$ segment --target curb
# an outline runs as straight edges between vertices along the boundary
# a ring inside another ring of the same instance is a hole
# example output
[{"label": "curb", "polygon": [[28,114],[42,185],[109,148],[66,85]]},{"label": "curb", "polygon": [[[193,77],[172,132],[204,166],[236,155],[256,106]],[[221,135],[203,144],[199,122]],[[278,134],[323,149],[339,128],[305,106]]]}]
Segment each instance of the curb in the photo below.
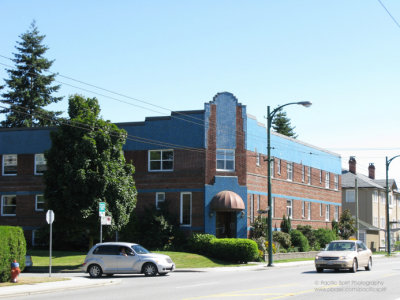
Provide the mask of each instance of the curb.
[{"label": "curb", "polygon": [[87,278],[65,277],[70,279],[69,280],[43,283],[39,283],[31,285],[23,285],[9,286],[0,288],[0,298],[23,296],[46,293],[49,293],[55,291],[72,290],[76,289],[97,287],[101,286],[112,285],[121,283],[121,279],[91,279]]}]

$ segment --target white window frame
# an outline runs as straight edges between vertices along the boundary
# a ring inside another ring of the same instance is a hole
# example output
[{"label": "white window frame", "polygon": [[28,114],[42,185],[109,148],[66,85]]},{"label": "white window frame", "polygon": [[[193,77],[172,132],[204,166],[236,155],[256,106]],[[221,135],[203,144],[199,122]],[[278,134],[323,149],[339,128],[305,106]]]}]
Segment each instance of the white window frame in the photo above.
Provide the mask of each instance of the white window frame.
[{"label": "white window frame", "polygon": [[386,204],[386,194],[384,192],[380,192],[380,201],[381,199],[380,203],[382,204]]},{"label": "white window frame", "polygon": [[308,202],[308,214],[307,219],[310,220],[311,220],[311,202]]},{"label": "white window frame", "polygon": [[275,216],[274,212],[275,202],[275,197],[272,197],[271,201],[271,205],[270,210],[271,208],[271,217],[274,218]]},{"label": "white window frame", "polygon": [[355,203],[355,190],[353,189],[347,189],[346,192],[345,199],[346,203]]},{"label": "white window frame", "polygon": [[328,204],[326,204],[325,209],[325,221],[330,221],[330,205]]},{"label": "white window frame", "polygon": [[293,218],[293,200],[289,199],[287,199],[286,210],[287,217],[291,219]]},{"label": "white window frame", "polygon": [[322,182],[322,170],[320,170],[320,177],[319,175],[320,179],[319,177],[320,181],[320,185]]},{"label": "white window frame", "polygon": [[[170,172],[174,170],[174,153],[173,149],[162,149],[158,150],[148,150],[148,171],[151,172]],[[160,169],[152,169],[151,166],[151,162],[160,162]],[[167,152],[172,152],[172,159],[165,159],[163,158],[163,154]],[[151,159],[151,154],[156,152],[159,152],[160,154],[160,159]],[[163,163],[164,162],[172,162],[172,168],[165,168],[164,170]]]},{"label": "white window frame", "polygon": [[377,217],[373,217],[373,226],[380,228],[379,227],[379,218]]},{"label": "white window frame", "polygon": [[[37,175],[42,175],[45,173],[43,172],[38,172],[38,166],[42,166],[45,165],[47,171],[47,162],[45,158],[43,153],[39,154],[35,154],[35,159],[34,174]],[[39,162],[44,162],[44,164],[39,164]]]},{"label": "white window frame", "polygon": [[256,166],[260,166],[260,153],[257,152],[257,149],[255,149],[256,159]]},{"label": "white window frame", "polygon": [[338,221],[339,217],[339,206],[335,205],[334,218],[335,221]]},{"label": "white window frame", "polygon": [[289,181],[293,181],[293,162],[287,162],[287,180]]},{"label": "white window frame", "polygon": [[302,218],[305,218],[305,201],[302,201]]},{"label": "white window frame", "polygon": [[311,185],[311,166],[309,166],[308,169],[308,184]]},{"label": "white window frame", "polygon": [[302,180],[303,184],[305,181],[305,167],[303,164],[301,168],[302,172],[301,170]]},{"label": "white window frame", "polygon": [[[1,216],[16,216],[16,208],[17,206],[16,195],[2,195],[1,198]],[[4,208],[7,207],[11,207],[15,207],[15,212],[14,214],[10,214],[4,213]],[[5,202],[6,198],[11,198],[14,197],[15,199],[15,204],[7,205],[5,205]]]},{"label": "white window frame", "polygon": [[381,229],[385,229],[386,223],[385,217],[381,216],[380,221],[380,227]]},{"label": "white window frame", "polygon": [[156,208],[157,210],[161,209],[159,205],[161,203],[165,203],[165,192],[156,192]]},{"label": "white window frame", "polygon": [[331,173],[327,172],[325,174],[325,188],[328,189],[330,188],[330,174]]},{"label": "white window frame", "polygon": [[250,194],[250,222],[253,223],[254,223],[254,194]]},{"label": "white window frame", "polygon": [[274,167],[275,160],[273,157],[271,160],[270,167],[271,165],[271,169],[270,171],[271,177],[275,177],[274,176],[275,165]]},{"label": "white window frame", "polygon": [[281,175],[281,159],[278,159],[277,162],[277,174],[280,175]]},{"label": "white window frame", "polygon": [[323,205],[324,204],[320,203],[320,217],[324,216],[323,215]]},{"label": "white window frame", "polygon": [[[217,149],[216,152],[216,169],[217,171],[221,171],[234,172],[235,170],[235,150],[231,149]],[[233,167],[231,168],[227,168],[227,163],[228,161],[232,161],[233,165]],[[224,166],[223,168],[218,168],[218,161],[222,161]],[[231,160],[226,158],[228,157],[228,156],[234,158]]]},{"label": "white window frame", "polygon": [[[18,155],[16,154],[3,154],[2,157],[2,175],[5,176],[17,176],[18,160]],[[16,168],[15,173],[10,173],[6,174],[6,167],[9,166],[15,166]],[[7,160],[10,159],[11,157],[11,161],[8,162]],[[14,162],[15,160],[15,164],[13,163],[11,164],[10,162]]]},{"label": "white window frame", "polygon": [[[35,198],[35,211],[44,211],[44,207],[45,201],[44,201],[44,197],[41,193],[41,195],[36,195]],[[43,204],[43,208],[38,208],[38,203],[41,203]],[[41,196],[43,200],[43,201],[41,201],[39,202],[38,200]]]},{"label": "white window frame", "polygon": [[335,174],[334,177],[334,190],[338,190],[339,188],[339,175]]},{"label": "white window frame", "polygon": [[[192,193],[190,192],[181,192],[180,195],[180,226],[183,227],[191,227],[192,223]],[[183,204],[185,194],[190,196],[189,201],[190,201],[189,206],[189,223],[187,223],[183,224]]]}]

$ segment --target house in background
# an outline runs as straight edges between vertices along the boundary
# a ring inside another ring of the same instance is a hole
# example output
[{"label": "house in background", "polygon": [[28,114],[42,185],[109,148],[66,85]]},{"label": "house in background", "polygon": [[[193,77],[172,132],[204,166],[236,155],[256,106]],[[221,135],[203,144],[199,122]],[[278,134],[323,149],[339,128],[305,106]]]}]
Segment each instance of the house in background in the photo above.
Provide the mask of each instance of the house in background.
[{"label": "house in background", "polygon": [[[360,240],[364,241],[369,248],[376,250],[385,250],[386,244],[386,225],[386,180],[375,180],[375,166],[371,163],[368,168],[368,176],[357,173],[356,166],[356,161],[355,157],[350,157],[349,162],[349,170],[342,170],[343,209],[350,209],[353,216],[356,216],[356,179],[358,188],[358,198],[359,236]],[[389,218],[391,222],[395,222],[400,221],[400,194],[398,191],[396,183],[393,179],[389,179]],[[391,225],[391,244],[394,245],[394,241],[399,240],[399,224],[395,223]]]},{"label": "house in background", "polygon": [[[203,110],[174,112],[169,116],[148,117],[142,122],[116,123],[128,132],[128,137],[124,149],[126,159],[134,164],[136,170],[134,177],[138,193],[136,213],[141,215],[147,207],[157,207],[164,202],[168,202],[168,208],[178,219],[181,229],[187,232],[201,232],[213,234],[219,237],[249,237],[251,226],[259,211],[267,209],[267,128],[246,112],[246,106],[241,104],[233,94],[225,92],[216,95],[211,102],[205,103]],[[315,228],[331,228],[331,220],[338,220],[341,210],[341,158],[337,154],[273,132],[271,139],[273,160],[272,198],[273,226],[279,229],[283,214],[292,218],[292,226],[308,224]],[[43,154],[52,145],[48,133],[57,128],[0,128],[0,145],[1,165],[0,188],[1,204],[0,225],[17,225],[23,227],[28,241],[34,243],[35,231],[45,223],[42,175],[47,166]]]}]

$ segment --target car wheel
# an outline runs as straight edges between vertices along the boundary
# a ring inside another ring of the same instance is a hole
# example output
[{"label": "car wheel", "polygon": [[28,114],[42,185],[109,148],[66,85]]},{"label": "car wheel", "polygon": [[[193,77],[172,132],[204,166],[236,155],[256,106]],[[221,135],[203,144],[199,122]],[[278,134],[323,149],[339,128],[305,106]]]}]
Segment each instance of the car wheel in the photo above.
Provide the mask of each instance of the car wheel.
[{"label": "car wheel", "polygon": [[372,258],[370,257],[368,261],[368,264],[365,268],[366,271],[370,271],[372,268]]},{"label": "car wheel", "polygon": [[90,265],[88,270],[90,277],[94,278],[98,278],[102,276],[102,270],[100,266],[96,264],[92,264],[94,265]]},{"label": "car wheel", "polygon": [[316,268],[316,271],[319,273],[323,272],[323,268]]},{"label": "car wheel", "polygon": [[146,263],[143,267],[143,272],[145,276],[155,276],[157,273],[157,267],[152,263]]},{"label": "car wheel", "polygon": [[358,267],[357,265],[357,261],[355,258],[353,261],[352,268],[350,268],[350,271],[353,273],[357,272]]}]

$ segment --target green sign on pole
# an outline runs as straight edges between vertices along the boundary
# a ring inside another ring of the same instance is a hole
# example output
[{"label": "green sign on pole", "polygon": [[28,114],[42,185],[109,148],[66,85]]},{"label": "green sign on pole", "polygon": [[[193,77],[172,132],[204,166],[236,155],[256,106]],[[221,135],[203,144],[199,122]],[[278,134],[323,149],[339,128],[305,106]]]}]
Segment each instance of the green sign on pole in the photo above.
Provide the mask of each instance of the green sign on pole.
[{"label": "green sign on pole", "polygon": [[105,212],[106,204],[105,202],[99,202],[99,216],[105,216]]}]

